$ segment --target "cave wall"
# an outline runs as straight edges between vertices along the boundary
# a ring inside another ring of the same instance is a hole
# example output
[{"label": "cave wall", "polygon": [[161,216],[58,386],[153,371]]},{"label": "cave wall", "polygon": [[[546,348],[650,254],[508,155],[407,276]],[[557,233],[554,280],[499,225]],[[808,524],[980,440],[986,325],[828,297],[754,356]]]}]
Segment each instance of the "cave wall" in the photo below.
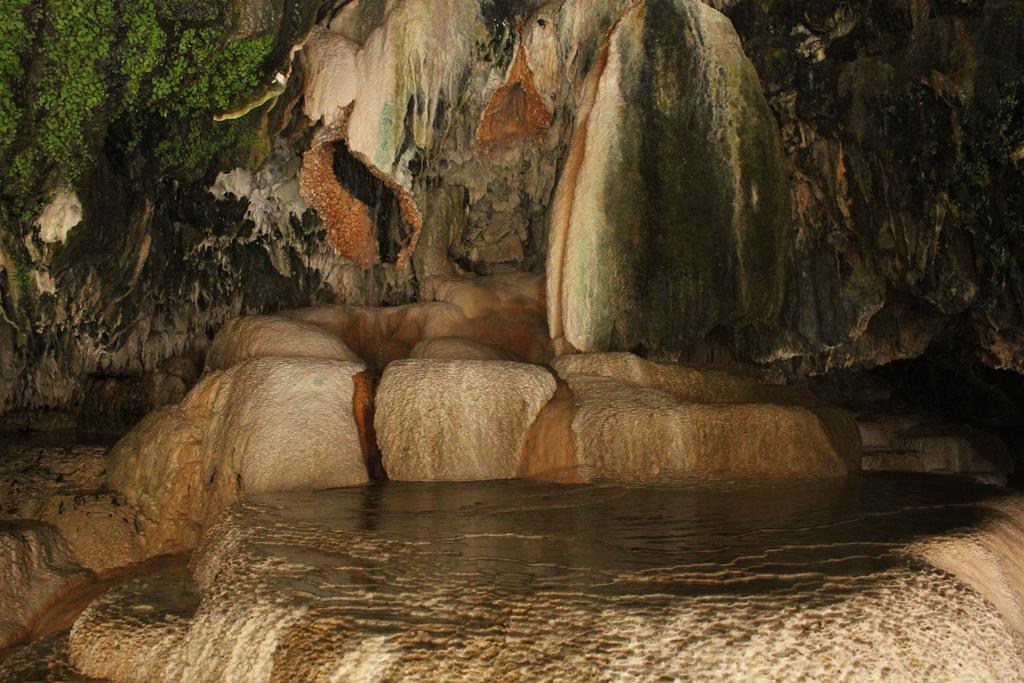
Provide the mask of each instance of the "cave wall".
[{"label": "cave wall", "polygon": [[[1024,249],[1024,7],[1018,2],[716,0],[702,10],[696,0],[444,0],[173,2],[4,0],[0,152],[0,410],[21,407],[73,408],[120,377],[145,387],[147,407],[167,401],[164,377],[187,384],[210,335],[230,316],[326,302],[383,305],[432,298],[435,281],[455,275],[548,270],[566,210],[579,207],[577,235],[604,223],[606,261],[577,266],[583,290],[602,289],[578,319],[605,321],[575,339],[581,348],[639,350],[664,358],[755,361],[786,378],[915,357],[939,343],[995,368],[1024,372]],[[321,139],[337,140],[394,192],[412,198],[423,222],[410,269],[384,263],[360,269],[331,249],[323,220],[300,196],[302,155]],[[596,151],[578,143],[587,113],[599,99],[612,34],[630,11],[643,16],[618,52],[619,128]],[[606,178],[582,194],[566,179],[589,164]],[[726,75],[717,101],[707,80],[719,70]]]},{"label": "cave wall", "polygon": [[316,19],[321,2],[306,0],[156,3],[140,0],[71,3],[17,0],[4,5],[1,103],[5,124],[0,153],[0,408],[77,408],[85,402],[91,416],[99,403],[129,401],[130,406],[112,406],[109,412],[138,415],[175,399],[195,380],[208,339],[228,319],[236,315],[340,300],[360,304],[402,303],[414,296],[408,280],[380,269],[365,272],[334,254],[325,242],[323,224],[298,196],[296,175],[307,132],[293,122],[292,110],[302,81],[293,78],[282,88],[278,74],[288,71],[293,45],[302,40]]},{"label": "cave wall", "polygon": [[770,106],[778,120],[790,166],[793,221],[790,252],[794,265],[776,331],[753,330],[739,336],[736,344],[764,362],[776,359],[787,372],[820,372],[837,367],[873,365],[921,355],[932,345],[953,346],[994,368],[1024,371],[1024,270],[1024,6],[1020,2],[920,0],[888,2],[815,2],[740,0],[725,7],[761,77]]}]

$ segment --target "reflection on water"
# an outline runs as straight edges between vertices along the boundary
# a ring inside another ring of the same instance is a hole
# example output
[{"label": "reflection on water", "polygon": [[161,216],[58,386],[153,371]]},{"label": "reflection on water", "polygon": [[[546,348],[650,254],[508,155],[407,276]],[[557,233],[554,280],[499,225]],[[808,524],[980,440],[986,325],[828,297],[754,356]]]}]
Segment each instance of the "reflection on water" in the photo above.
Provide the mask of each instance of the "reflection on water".
[{"label": "reflection on water", "polygon": [[929,539],[967,539],[989,523],[991,489],[948,479],[872,476],[848,481],[724,486],[557,486],[510,482],[398,484],[320,492],[266,495],[234,506],[193,557],[194,592],[181,572],[141,580],[110,592],[82,614],[70,639],[83,672],[99,677],[126,670],[145,680],[346,680],[755,679],[832,678],[922,680],[977,679],[1024,680],[1024,642],[992,606],[966,585],[906,551]]},{"label": "reflection on water", "polygon": [[[577,588],[601,591],[696,595],[721,592],[764,592],[822,584],[828,577],[865,575],[907,562],[905,554],[891,552],[917,539],[976,527],[985,514],[974,503],[992,495],[992,489],[963,482],[908,477],[874,476],[844,481],[758,485],[587,486],[583,487],[535,485],[520,482],[440,483],[391,483],[373,487],[308,494],[265,495],[253,502],[268,512],[299,525],[310,525],[358,536],[375,535],[418,548],[402,559],[439,574],[455,572],[509,591],[528,591],[570,582]],[[629,586],[608,578],[635,574],[649,579]],[[400,573],[409,569],[391,562],[382,571]],[[672,574],[670,582],[648,580],[662,572]]]}]

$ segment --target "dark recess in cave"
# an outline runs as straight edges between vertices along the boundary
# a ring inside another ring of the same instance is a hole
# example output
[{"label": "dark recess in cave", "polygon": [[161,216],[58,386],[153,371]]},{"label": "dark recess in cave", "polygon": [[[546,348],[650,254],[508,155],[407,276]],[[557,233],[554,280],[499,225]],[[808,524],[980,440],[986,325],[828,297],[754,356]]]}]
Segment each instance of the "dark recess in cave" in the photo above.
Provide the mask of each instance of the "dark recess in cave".
[{"label": "dark recess in cave", "polygon": [[961,424],[996,435],[1003,441],[1014,460],[1016,470],[1010,480],[1010,485],[1018,489],[1024,488],[1024,376],[1011,371],[994,369],[983,364],[969,352],[950,345],[934,345],[920,357],[898,361],[870,370],[845,369],[833,372],[812,382],[815,391],[858,413],[867,414],[902,414],[919,413],[939,416],[953,424]]},{"label": "dark recess in cave", "polygon": [[888,384],[896,407],[933,413],[997,435],[1004,441],[1015,461],[1016,469],[1013,484],[1019,488],[1024,482],[1024,392],[1024,377],[1014,372],[989,368],[968,354],[941,348],[931,349],[920,358],[895,362],[869,373]]},{"label": "dark recess in cave", "polygon": [[344,141],[339,141],[335,146],[334,161],[335,174],[342,186],[367,207],[376,229],[381,261],[388,263],[395,263],[402,248],[410,240],[409,228],[402,223],[398,199],[390,188],[370,171],[365,164],[353,155]]}]

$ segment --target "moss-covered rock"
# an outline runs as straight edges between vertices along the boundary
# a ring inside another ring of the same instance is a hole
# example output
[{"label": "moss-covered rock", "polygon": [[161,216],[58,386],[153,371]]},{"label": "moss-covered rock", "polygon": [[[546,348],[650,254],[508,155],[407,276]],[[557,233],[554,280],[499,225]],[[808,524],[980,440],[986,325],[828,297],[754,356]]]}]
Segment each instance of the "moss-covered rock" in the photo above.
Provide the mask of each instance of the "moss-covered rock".
[{"label": "moss-covered rock", "polygon": [[727,10],[764,82],[771,107],[780,122],[794,180],[790,189],[796,216],[791,257],[795,263],[777,329],[736,337],[735,346],[757,360],[798,359],[785,370],[817,372],[838,366],[871,365],[919,355],[930,345],[951,344],[993,366],[1023,370],[1024,346],[1024,253],[1019,248],[1024,231],[1024,174],[1015,153],[1024,145],[1024,5],[1007,0],[931,2],[797,2],[738,0]]},{"label": "moss-covered rock", "polygon": [[652,349],[679,349],[719,326],[773,321],[782,298],[787,220],[786,172],[775,122],[761,92],[758,78],[727,18],[697,1],[649,0],[626,13],[611,36],[594,103],[577,135],[584,135],[577,173],[563,174],[561,191],[572,195],[571,213],[565,224],[552,226],[566,231],[565,248],[549,252],[549,276],[560,278],[554,315],[560,315],[565,339],[574,347],[587,350],[629,349],[640,345]]}]

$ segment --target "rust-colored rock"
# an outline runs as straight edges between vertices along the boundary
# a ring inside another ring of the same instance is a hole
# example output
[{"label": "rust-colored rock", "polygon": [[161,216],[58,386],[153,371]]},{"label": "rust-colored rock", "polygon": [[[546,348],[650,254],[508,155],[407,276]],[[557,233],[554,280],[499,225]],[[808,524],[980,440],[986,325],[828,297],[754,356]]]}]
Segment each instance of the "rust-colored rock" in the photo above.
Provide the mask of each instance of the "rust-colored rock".
[{"label": "rust-colored rock", "polygon": [[374,424],[374,417],[375,411],[374,400],[377,378],[375,374],[368,371],[364,371],[353,376],[354,389],[353,394],[353,413],[359,434],[360,446],[369,477],[373,480],[382,480],[387,478],[386,473],[383,468],[380,448],[378,444]]},{"label": "rust-colored rock", "polygon": [[364,204],[354,197],[340,184],[335,175],[333,165],[334,145],[328,141],[313,145],[304,155],[299,185],[301,197],[320,214],[327,231],[327,241],[337,254],[365,268],[379,261],[379,251],[373,223]]},{"label": "rust-colored rock", "polygon": [[507,274],[476,278],[455,278],[431,283],[435,301],[384,308],[345,306],[321,306],[282,312],[281,316],[316,326],[340,338],[346,346],[372,366],[383,367],[392,361],[407,358],[415,347],[423,341],[457,338],[484,344],[512,358],[543,365],[552,359],[551,345],[544,314],[544,277],[527,274]]},{"label": "rust-colored rock", "polygon": [[492,96],[483,114],[475,136],[476,143],[485,149],[497,147],[521,139],[540,139],[551,124],[552,113],[534,84],[534,77],[527,60],[525,51],[520,44],[505,82]]}]

